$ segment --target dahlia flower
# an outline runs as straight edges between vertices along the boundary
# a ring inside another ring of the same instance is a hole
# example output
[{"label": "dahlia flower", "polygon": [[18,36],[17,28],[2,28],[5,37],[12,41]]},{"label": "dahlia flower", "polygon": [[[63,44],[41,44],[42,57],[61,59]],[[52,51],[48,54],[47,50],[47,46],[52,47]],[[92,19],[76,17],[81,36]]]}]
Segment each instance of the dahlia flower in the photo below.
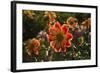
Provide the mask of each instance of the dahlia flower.
[{"label": "dahlia flower", "polygon": [[67,27],[65,26],[67,25],[62,25],[58,22],[55,22],[54,25],[49,27],[48,37],[47,35],[48,40],[50,43],[51,48],[55,51],[53,52],[66,52],[67,48],[71,46],[71,41],[73,37],[73,35],[69,32]]},{"label": "dahlia flower", "polygon": [[31,57],[32,54],[37,55],[39,55],[40,45],[40,44],[39,40],[38,40],[34,38],[30,40],[29,41],[27,45],[27,51],[28,55],[30,55]]}]

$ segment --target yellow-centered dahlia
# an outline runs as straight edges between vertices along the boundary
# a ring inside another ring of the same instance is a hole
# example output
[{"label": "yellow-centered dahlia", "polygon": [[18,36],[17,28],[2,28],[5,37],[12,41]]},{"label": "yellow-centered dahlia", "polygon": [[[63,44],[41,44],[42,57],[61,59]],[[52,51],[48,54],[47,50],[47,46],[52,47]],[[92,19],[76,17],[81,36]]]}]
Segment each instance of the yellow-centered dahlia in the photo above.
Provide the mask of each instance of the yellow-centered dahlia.
[{"label": "yellow-centered dahlia", "polygon": [[67,48],[71,46],[71,41],[73,37],[73,35],[69,32],[67,27],[65,25],[61,25],[59,22],[55,22],[54,25],[49,27],[49,30],[47,38],[48,36],[48,40],[50,43],[51,48],[56,52],[66,52]]}]

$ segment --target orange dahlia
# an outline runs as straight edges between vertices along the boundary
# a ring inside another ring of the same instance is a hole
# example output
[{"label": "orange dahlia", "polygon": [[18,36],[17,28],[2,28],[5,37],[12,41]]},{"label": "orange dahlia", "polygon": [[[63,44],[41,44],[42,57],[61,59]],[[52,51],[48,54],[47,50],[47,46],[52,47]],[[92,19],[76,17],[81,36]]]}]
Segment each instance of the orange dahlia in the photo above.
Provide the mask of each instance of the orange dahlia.
[{"label": "orange dahlia", "polygon": [[88,29],[91,28],[91,19],[89,17],[87,20],[83,21],[81,26],[83,30],[84,29]]},{"label": "orange dahlia", "polygon": [[50,43],[51,48],[56,52],[66,52],[67,48],[71,46],[71,41],[73,37],[71,33],[68,32],[68,28],[64,25],[62,25],[58,22],[55,22],[53,26],[49,27],[49,30],[47,38],[48,36],[48,40]]},{"label": "orange dahlia", "polygon": [[40,45],[40,44],[39,40],[38,40],[34,38],[30,40],[29,41],[27,45],[27,51],[28,55],[30,55],[31,57],[32,54],[37,55],[39,55]]},{"label": "orange dahlia", "polygon": [[51,11],[45,11],[45,16],[49,18],[49,22],[55,22],[56,17],[57,17],[55,12]]},{"label": "orange dahlia", "polygon": [[78,23],[78,20],[77,19],[73,17],[69,17],[67,20],[67,26],[68,24],[70,28],[74,28],[77,27]]}]

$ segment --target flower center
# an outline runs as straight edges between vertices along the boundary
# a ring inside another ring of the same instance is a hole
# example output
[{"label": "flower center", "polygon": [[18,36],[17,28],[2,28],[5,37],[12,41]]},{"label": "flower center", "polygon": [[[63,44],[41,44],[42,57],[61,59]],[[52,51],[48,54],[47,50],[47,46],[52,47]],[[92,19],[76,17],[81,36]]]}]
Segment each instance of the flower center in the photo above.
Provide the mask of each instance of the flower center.
[{"label": "flower center", "polygon": [[64,33],[61,32],[57,34],[56,37],[57,42],[61,42],[64,38]]},{"label": "flower center", "polygon": [[73,25],[75,23],[71,21],[70,24],[71,25]]},{"label": "flower center", "polygon": [[36,47],[33,45],[31,45],[31,48],[34,49]]}]

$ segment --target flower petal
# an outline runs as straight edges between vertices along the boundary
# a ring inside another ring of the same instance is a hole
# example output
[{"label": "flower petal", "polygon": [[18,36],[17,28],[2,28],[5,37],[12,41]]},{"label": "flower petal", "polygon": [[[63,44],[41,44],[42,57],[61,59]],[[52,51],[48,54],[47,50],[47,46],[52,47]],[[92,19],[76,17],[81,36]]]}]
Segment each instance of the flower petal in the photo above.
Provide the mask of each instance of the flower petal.
[{"label": "flower petal", "polygon": [[59,45],[55,44],[57,43],[53,41],[49,43],[51,44],[50,45],[55,52],[60,52],[61,50],[61,48],[57,46]]},{"label": "flower petal", "polygon": [[62,50],[64,52],[66,52],[67,48],[71,46],[70,45],[71,43],[67,41],[64,40],[61,44]]},{"label": "flower petal", "polygon": [[52,35],[56,35],[57,32],[56,27],[55,29],[52,25],[49,29],[49,34]]},{"label": "flower petal", "polygon": [[49,41],[53,41],[55,38],[55,36],[49,35],[47,35],[48,42]]},{"label": "flower petal", "polygon": [[66,33],[68,32],[68,29],[66,25],[62,25],[62,27],[61,27],[63,32]]},{"label": "flower petal", "polygon": [[66,48],[66,40],[64,40],[61,42],[61,46],[62,48]]},{"label": "flower petal", "polygon": [[35,55],[39,55],[39,48],[37,47],[38,48],[34,48],[33,51]]},{"label": "flower petal", "polygon": [[59,22],[55,22],[55,25],[54,23],[55,28],[57,28],[61,30],[61,24]]},{"label": "flower petal", "polygon": [[71,46],[71,42],[69,41],[66,42],[66,47],[70,47]]},{"label": "flower petal", "polygon": [[30,40],[27,44],[27,49],[26,52],[29,53],[27,54],[31,56],[33,54],[38,55],[39,53],[40,45],[40,41],[34,38]]},{"label": "flower petal", "polygon": [[67,41],[73,39],[73,37],[71,33],[67,33],[66,35],[67,39]]}]

